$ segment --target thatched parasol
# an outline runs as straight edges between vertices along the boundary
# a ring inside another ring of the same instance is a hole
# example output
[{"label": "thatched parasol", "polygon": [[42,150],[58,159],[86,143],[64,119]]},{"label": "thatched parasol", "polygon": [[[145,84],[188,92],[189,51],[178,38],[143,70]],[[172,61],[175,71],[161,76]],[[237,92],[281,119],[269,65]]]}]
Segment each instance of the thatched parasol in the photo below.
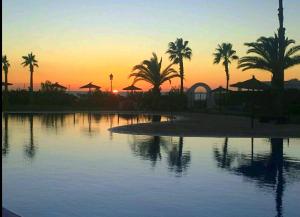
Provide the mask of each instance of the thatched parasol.
[{"label": "thatched parasol", "polygon": [[102,87],[92,84],[92,82],[91,82],[89,83],[88,84],[81,87],[79,88],[82,89],[89,89],[89,93],[91,90],[92,89],[99,89]]},{"label": "thatched parasol", "polygon": [[143,89],[137,87],[133,85],[130,85],[130,86],[123,88],[123,90],[132,91],[138,91]]},{"label": "thatched parasol", "polygon": [[256,79],[255,76],[252,76],[252,79],[251,79],[231,85],[231,87],[236,87],[241,89],[245,89],[252,90],[251,115],[251,128],[255,127],[254,126],[254,91],[257,90],[265,90],[269,88],[269,86],[262,82]]},{"label": "thatched parasol", "polygon": [[68,89],[66,87],[61,85],[57,82],[53,84],[52,83],[52,87],[54,87],[60,89],[65,89],[63,90]]},{"label": "thatched parasol", "polygon": [[240,82],[230,85],[231,87],[235,87],[241,89],[256,90],[265,90],[269,88],[269,86],[262,82],[256,79],[254,75],[251,79],[241,82]]}]

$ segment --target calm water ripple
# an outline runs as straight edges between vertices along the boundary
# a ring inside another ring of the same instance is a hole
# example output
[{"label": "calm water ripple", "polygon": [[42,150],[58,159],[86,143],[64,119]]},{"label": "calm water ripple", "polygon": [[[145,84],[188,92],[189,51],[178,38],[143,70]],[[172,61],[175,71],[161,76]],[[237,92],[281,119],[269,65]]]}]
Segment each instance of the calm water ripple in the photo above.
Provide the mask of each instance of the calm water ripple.
[{"label": "calm water ripple", "polygon": [[203,217],[266,217],[270,216],[285,217],[299,217],[300,185],[300,139],[263,138],[193,138],[125,135],[112,133],[106,130],[114,126],[151,121],[151,116],[111,115],[84,113],[70,114],[2,114],[2,170],[3,206],[25,217],[37,216],[42,217],[64,217],[69,216],[100,217],[174,217],[178,216]]}]

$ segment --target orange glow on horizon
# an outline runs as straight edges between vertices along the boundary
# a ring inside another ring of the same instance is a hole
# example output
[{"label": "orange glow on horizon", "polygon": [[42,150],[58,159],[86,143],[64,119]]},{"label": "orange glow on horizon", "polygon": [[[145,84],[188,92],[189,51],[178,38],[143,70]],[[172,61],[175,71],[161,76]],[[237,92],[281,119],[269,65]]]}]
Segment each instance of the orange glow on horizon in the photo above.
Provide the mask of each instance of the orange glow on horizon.
[{"label": "orange glow on horizon", "polygon": [[[224,42],[231,42],[239,57],[246,55],[245,42],[252,42],[263,36],[272,36],[278,27],[278,6],[276,1],[238,1],[229,1],[224,4],[219,4],[214,1],[174,1],[172,5],[165,1],[136,1],[136,5],[127,0],[117,1],[92,1],[85,5],[84,0],[71,5],[69,1],[38,1],[34,0],[20,1],[3,0],[2,54],[7,56],[11,66],[8,75],[8,82],[15,84],[9,88],[27,88],[29,84],[29,69],[21,66],[23,56],[31,52],[35,55],[39,65],[35,70],[33,80],[35,89],[39,89],[41,82],[48,80],[52,82],[58,82],[72,91],[80,91],[79,87],[90,82],[100,86],[102,91],[111,91],[109,75],[113,74],[113,88],[120,90],[132,84],[133,79],[128,77],[134,66],[151,57],[152,52],[156,53],[158,57],[162,57],[163,68],[170,64],[169,58],[166,52],[169,42],[174,41],[179,38],[189,41],[188,45],[192,50],[192,61],[184,60],[185,79],[184,84],[185,90],[198,82],[207,83],[212,89],[221,86],[225,87],[226,79],[223,64],[213,65],[213,54],[218,45]],[[298,11],[300,4],[297,0],[287,2],[284,9],[286,36],[295,40],[298,46],[300,41],[299,15]],[[270,81],[272,73],[256,70],[242,71],[237,68],[237,64],[234,60],[230,67],[230,84],[249,79],[253,76],[262,81]],[[285,76],[286,81],[293,78],[300,79],[300,65],[286,71]],[[177,78],[170,83],[166,81],[162,86],[162,91],[167,91],[174,87],[178,88],[181,81]],[[134,84],[144,91],[148,91],[152,86],[144,82]],[[230,8],[231,13],[222,13]],[[178,65],[174,65],[174,69],[178,70]],[[54,13],[49,14],[49,10]]]}]

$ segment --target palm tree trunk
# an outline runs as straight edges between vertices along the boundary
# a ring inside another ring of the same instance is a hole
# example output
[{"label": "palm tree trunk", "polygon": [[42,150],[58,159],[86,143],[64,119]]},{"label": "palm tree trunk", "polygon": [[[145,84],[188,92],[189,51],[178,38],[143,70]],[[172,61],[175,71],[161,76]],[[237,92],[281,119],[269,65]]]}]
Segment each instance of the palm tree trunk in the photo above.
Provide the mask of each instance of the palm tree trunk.
[{"label": "palm tree trunk", "polygon": [[[4,71],[5,77],[5,90],[3,96],[3,104],[6,106],[8,103],[8,87],[7,74],[8,74],[7,70]],[[3,108],[5,108],[4,106]]]},{"label": "palm tree trunk", "polygon": [[276,92],[274,96],[276,101],[276,109],[279,116],[283,115],[283,103],[284,83],[284,61],[285,33],[285,29],[283,25],[284,18],[283,13],[283,1],[279,0],[279,7],[278,11],[279,25],[278,33],[279,43],[279,70],[275,77],[276,81]]},{"label": "palm tree trunk", "polygon": [[[280,65],[280,75],[281,79],[284,79],[284,56],[285,38],[285,29],[283,25],[284,18],[283,13],[283,1],[281,0],[279,0],[279,7],[278,11],[279,11],[278,15],[279,19],[279,27],[278,31],[279,45]],[[280,88],[284,89],[283,85]],[[284,83],[284,80],[281,82]]]},{"label": "palm tree trunk", "polygon": [[30,69],[30,91],[32,95],[33,89],[33,69]]},{"label": "palm tree trunk", "polygon": [[229,73],[229,69],[228,64],[225,64],[226,79],[226,90],[228,93],[229,87],[229,80],[230,78]]},{"label": "palm tree trunk", "polygon": [[5,92],[7,95],[8,88],[8,84],[7,86],[8,81],[7,77],[8,73],[7,71],[3,72],[5,73]]},{"label": "palm tree trunk", "polygon": [[183,86],[184,72],[183,60],[181,56],[179,61],[180,65],[179,63],[180,71],[180,81],[181,79],[180,83],[181,81],[180,86],[180,93],[183,94]]},{"label": "palm tree trunk", "polygon": [[153,100],[152,105],[153,109],[157,109],[159,104],[160,96],[160,90],[159,86],[154,86],[153,89]]}]

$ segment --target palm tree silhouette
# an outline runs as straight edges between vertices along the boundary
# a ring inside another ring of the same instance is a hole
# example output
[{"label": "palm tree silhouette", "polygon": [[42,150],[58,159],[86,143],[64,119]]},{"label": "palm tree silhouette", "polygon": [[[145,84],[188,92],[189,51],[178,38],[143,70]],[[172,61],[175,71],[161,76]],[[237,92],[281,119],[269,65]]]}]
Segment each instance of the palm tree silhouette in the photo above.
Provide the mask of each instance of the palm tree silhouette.
[{"label": "palm tree silhouette", "polygon": [[128,76],[130,77],[134,77],[133,84],[134,84],[140,81],[145,81],[149,83],[153,86],[152,90],[155,97],[155,101],[157,101],[157,99],[160,95],[160,86],[167,81],[171,82],[171,79],[178,77],[179,77],[179,75],[176,70],[172,68],[173,63],[172,63],[162,70],[162,57],[159,61],[157,56],[154,52],[153,55],[151,59],[149,60],[145,60],[140,64],[133,67],[133,72]]},{"label": "palm tree silhouette", "polygon": [[[274,37],[261,37],[255,42],[249,43],[245,43],[246,46],[249,47],[247,54],[255,54],[240,58],[238,68],[242,68],[243,72],[244,71],[252,69],[257,69],[267,71],[272,73],[272,88],[275,89],[283,90],[284,86],[284,76],[281,76],[279,57],[279,39],[276,33]],[[288,49],[289,45],[295,44],[295,41],[287,38],[286,37],[284,45],[284,60],[283,64],[285,70],[300,63],[300,55],[296,53],[300,51],[300,46],[294,46]]]},{"label": "palm tree silhouette", "polygon": [[191,60],[192,52],[191,48],[189,47],[188,46],[188,41],[183,41],[183,39],[181,38],[177,38],[175,42],[170,42],[168,46],[169,46],[168,50],[165,52],[170,55],[169,56],[170,60],[174,62],[175,64],[179,64],[180,74],[181,85],[180,88],[180,92],[183,93],[183,86],[184,72],[183,59],[186,59]]},{"label": "palm tree silhouette", "polygon": [[223,64],[225,68],[226,76],[226,89],[228,93],[229,80],[230,78],[229,69],[229,63],[230,65],[232,60],[237,60],[238,58],[238,57],[235,50],[233,50],[233,47],[231,43],[223,43],[221,45],[219,44],[217,49],[216,47],[216,52],[212,55],[214,55],[214,64],[219,64],[223,59]]},{"label": "palm tree silhouette", "polygon": [[[277,73],[279,78],[278,77],[279,82],[282,84],[279,84],[279,88],[283,90],[284,86],[284,70],[285,48],[285,38],[286,40],[285,33],[284,23],[283,6],[283,0],[279,0],[278,17],[279,22],[278,35],[278,42],[279,66],[279,72]],[[282,96],[283,95],[278,96],[281,98]],[[282,83],[280,81],[281,79],[282,81]],[[280,93],[280,90],[279,91]]]},{"label": "palm tree silhouette", "polygon": [[7,78],[8,74],[8,69],[10,66],[9,62],[6,55],[5,55],[3,56],[2,57],[2,68],[4,72],[5,78],[5,92],[9,91],[8,90],[8,84],[7,86],[8,80]]},{"label": "palm tree silhouette", "polygon": [[38,67],[37,61],[38,62],[35,58],[35,55],[32,54],[32,52],[26,56],[22,56],[22,57],[24,60],[24,62],[22,64],[24,67],[29,66],[30,74],[30,85],[29,89],[32,96],[33,88],[33,77],[34,67]]}]

